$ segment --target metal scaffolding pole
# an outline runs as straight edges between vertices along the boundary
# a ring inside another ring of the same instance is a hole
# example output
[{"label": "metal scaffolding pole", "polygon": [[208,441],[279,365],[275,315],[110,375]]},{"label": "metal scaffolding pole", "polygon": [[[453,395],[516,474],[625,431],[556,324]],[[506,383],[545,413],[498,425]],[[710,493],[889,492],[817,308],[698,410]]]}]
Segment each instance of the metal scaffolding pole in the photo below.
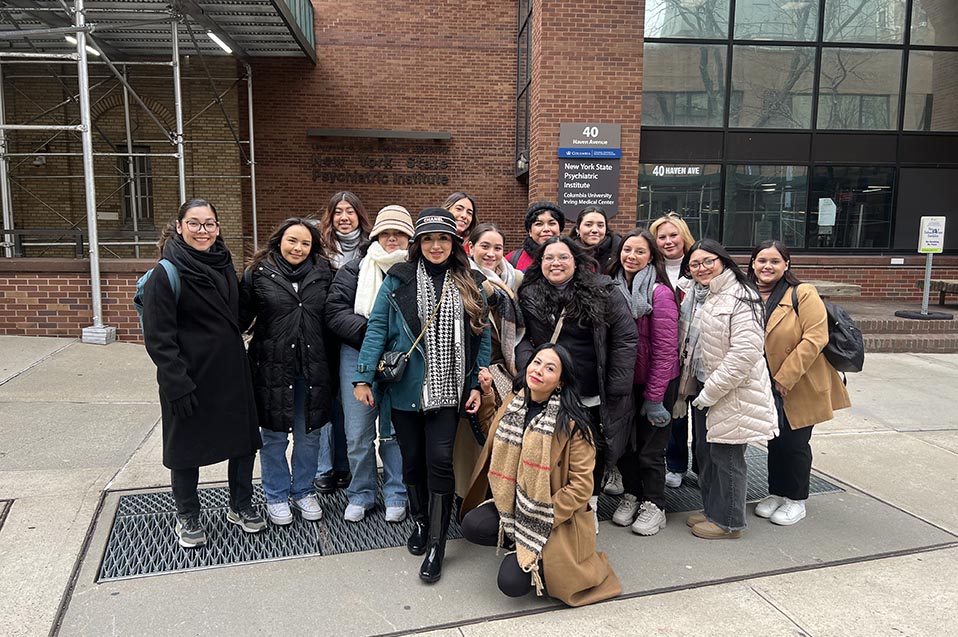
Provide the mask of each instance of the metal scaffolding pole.
[{"label": "metal scaffolding pole", "polygon": [[178,156],[178,169],[180,204],[186,202],[185,158],[183,140],[183,120],[181,86],[178,29],[178,21],[175,16],[171,23],[172,34],[174,93],[176,126],[175,137]]},{"label": "metal scaffolding pole", "polygon": [[[139,207],[135,168],[135,160],[133,154],[133,149],[128,91],[124,85],[123,96],[124,115],[127,149],[127,164],[130,192],[130,210],[133,224],[134,238],[135,244],[134,249],[136,258],[140,258],[138,225]],[[124,78],[127,79],[127,70],[124,65],[123,72]]]},{"label": "metal scaffolding pole", "polygon": [[[5,109],[2,64],[0,64],[0,152],[5,155],[0,157],[0,197],[2,197],[2,211],[3,227],[5,231],[14,231],[10,183],[8,179],[8,160],[5,154],[7,150],[7,144],[5,124]],[[14,234],[3,234],[4,253],[6,258],[11,258],[15,255],[13,249],[14,241]]]},{"label": "metal scaffolding pole", "polygon": [[250,64],[245,65],[246,72],[248,100],[249,152],[250,179],[251,191],[252,233],[254,251],[259,250],[258,237],[258,228],[255,163],[253,104],[252,71]]},{"label": "metal scaffolding pole", "polygon": [[84,6],[84,0],[75,0],[74,6],[77,45],[78,91],[80,98],[81,133],[83,156],[85,196],[89,241],[92,304],[93,308],[93,326],[82,329],[82,341],[86,343],[107,344],[116,340],[116,329],[104,325],[102,314],[102,293],[101,289],[96,207],[92,129],[88,76]]}]

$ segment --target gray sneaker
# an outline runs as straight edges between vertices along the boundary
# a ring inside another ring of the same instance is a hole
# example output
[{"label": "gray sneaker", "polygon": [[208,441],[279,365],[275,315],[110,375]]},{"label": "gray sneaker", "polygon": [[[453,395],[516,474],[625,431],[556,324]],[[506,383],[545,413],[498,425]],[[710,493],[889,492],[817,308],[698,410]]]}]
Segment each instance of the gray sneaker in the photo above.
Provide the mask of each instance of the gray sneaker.
[{"label": "gray sneaker", "polygon": [[199,522],[198,516],[186,516],[176,515],[175,531],[177,535],[179,545],[184,548],[196,548],[206,545],[207,541],[207,537],[205,531]]},{"label": "gray sneaker", "polygon": [[265,529],[267,525],[265,519],[252,506],[248,506],[237,512],[230,508],[228,509],[227,516],[228,522],[239,525],[246,533],[256,533]]}]

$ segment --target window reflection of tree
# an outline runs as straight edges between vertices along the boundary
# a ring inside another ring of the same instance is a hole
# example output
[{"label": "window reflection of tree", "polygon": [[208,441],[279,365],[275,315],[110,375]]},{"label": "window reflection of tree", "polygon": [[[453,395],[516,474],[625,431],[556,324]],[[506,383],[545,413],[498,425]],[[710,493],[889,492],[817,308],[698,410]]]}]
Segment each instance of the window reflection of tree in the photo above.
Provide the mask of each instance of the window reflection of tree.
[{"label": "window reflection of tree", "polygon": [[[883,68],[882,62],[888,58],[881,53],[862,50],[830,49],[823,55],[820,88],[818,127],[826,129],[886,129],[891,126],[890,95],[880,92],[881,78],[893,71],[898,76],[898,68]],[[901,59],[897,53],[894,58]]]}]

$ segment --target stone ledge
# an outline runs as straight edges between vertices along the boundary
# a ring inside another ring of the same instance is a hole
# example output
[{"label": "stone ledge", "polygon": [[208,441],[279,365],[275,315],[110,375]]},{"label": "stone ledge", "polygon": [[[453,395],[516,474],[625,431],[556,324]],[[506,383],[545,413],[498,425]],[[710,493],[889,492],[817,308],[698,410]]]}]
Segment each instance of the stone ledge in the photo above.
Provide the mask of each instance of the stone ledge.
[{"label": "stone ledge", "polygon": [[[82,259],[52,258],[17,258],[15,259],[0,259],[0,273],[90,273],[90,260]],[[101,259],[100,264],[100,273],[110,273],[141,274],[155,265],[157,259]]]}]

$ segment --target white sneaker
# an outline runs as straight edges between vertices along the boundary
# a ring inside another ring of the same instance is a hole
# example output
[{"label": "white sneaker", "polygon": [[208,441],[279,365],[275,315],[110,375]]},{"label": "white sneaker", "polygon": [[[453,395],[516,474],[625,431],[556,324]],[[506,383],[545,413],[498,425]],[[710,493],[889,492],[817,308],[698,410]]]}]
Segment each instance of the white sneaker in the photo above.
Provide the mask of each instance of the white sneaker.
[{"label": "white sneaker", "polygon": [[385,518],[387,522],[394,523],[398,523],[404,521],[406,517],[406,506],[400,507],[386,507]]},{"label": "white sneaker", "polygon": [[757,504],[755,510],[755,514],[759,517],[768,519],[774,514],[777,509],[785,503],[785,498],[774,495],[769,495]]},{"label": "white sneaker", "polygon": [[595,530],[597,536],[599,532],[598,505],[598,496],[596,495],[591,496],[589,501],[591,509],[592,509],[594,518]]},{"label": "white sneaker", "polygon": [[649,501],[645,501],[639,507],[639,512],[637,517],[631,527],[631,529],[634,533],[645,536],[653,535],[666,526],[667,522],[665,512],[654,504]]},{"label": "white sneaker", "polygon": [[625,493],[622,497],[618,506],[612,517],[613,523],[619,526],[629,526],[634,520],[639,508],[639,504],[635,495]]},{"label": "white sneaker", "polygon": [[317,498],[316,494],[309,494],[293,502],[292,507],[298,510],[303,519],[309,521],[316,521],[321,520],[323,513]]},{"label": "white sneaker", "polygon": [[603,492],[609,495],[621,495],[624,491],[622,476],[619,470],[614,466],[607,474],[607,479],[603,488]]},{"label": "white sneaker", "polygon": [[289,525],[293,520],[293,516],[288,501],[273,503],[267,503],[266,507],[269,520],[276,525]]},{"label": "white sneaker", "polygon": [[665,486],[672,488],[679,488],[682,484],[684,474],[675,472],[667,472],[665,476]]},{"label": "white sneaker", "polygon": [[771,516],[770,521],[778,525],[787,526],[793,525],[803,519],[806,515],[805,500],[793,500],[786,498],[784,504],[777,509]]},{"label": "white sneaker", "polygon": [[362,506],[353,504],[348,504],[344,513],[344,520],[350,522],[359,522],[363,520],[365,516],[365,510]]}]

